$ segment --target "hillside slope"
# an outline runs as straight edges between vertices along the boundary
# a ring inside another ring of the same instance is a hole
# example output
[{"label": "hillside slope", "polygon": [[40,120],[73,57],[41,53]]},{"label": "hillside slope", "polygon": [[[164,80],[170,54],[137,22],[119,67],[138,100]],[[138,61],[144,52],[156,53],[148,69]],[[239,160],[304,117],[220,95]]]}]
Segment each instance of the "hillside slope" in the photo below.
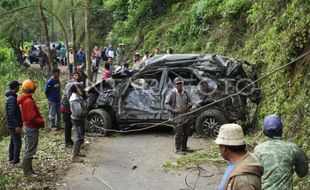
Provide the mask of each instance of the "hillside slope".
[{"label": "hillside slope", "polygon": [[[107,37],[107,41],[117,43],[122,42],[132,49],[127,50],[129,55],[137,50],[143,51],[144,49],[153,50],[156,46],[163,50],[167,48],[173,48],[176,53],[215,53],[246,60],[256,65],[260,72],[261,76],[287,63],[294,58],[310,50],[310,1],[298,0],[209,0],[186,0],[182,1],[170,0],[164,1],[146,0],[142,1],[136,0],[106,0],[104,6],[114,20],[113,28]],[[308,138],[310,134],[310,58],[309,56],[291,65],[260,82],[263,92],[263,100],[256,115],[257,132],[261,129],[263,117],[273,113],[281,115],[284,120],[285,138],[297,143],[310,154],[310,147]],[[307,189],[310,185],[310,180],[308,176],[306,179],[296,180],[295,189]]]}]

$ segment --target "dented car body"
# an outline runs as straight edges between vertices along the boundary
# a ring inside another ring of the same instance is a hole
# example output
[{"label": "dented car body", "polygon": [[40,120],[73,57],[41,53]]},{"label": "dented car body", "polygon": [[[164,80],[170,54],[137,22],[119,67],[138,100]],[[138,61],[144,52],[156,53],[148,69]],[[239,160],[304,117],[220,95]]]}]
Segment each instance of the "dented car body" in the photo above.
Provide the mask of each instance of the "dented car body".
[{"label": "dented car body", "polygon": [[242,89],[247,85],[251,83],[255,77],[255,72],[251,71],[252,78],[248,77],[243,67],[247,63],[239,60],[234,60],[218,55],[207,55],[203,56],[194,54],[176,54],[174,55],[161,55],[148,59],[147,64],[143,69],[130,76],[129,72],[120,72],[113,75],[111,79],[101,81],[85,89],[88,98],[87,101],[89,113],[88,118],[92,132],[106,134],[106,129],[119,128],[123,130],[129,126],[141,127],[159,123],[170,119],[170,112],[164,107],[164,102],[168,92],[174,89],[173,81],[175,77],[182,77],[184,80],[184,88],[190,96],[193,106],[193,110],[201,107],[230,95],[240,92],[241,93],[207,107],[194,113],[192,117],[192,123],[198,135],[205,137],[215,137],[221,124],[228,122],[234,122],[240,120],[244,120],[247,112],[247,98],[251,98],[253,102],[259,102],[259,90],[255,84],[250,85],[247,89]]}]

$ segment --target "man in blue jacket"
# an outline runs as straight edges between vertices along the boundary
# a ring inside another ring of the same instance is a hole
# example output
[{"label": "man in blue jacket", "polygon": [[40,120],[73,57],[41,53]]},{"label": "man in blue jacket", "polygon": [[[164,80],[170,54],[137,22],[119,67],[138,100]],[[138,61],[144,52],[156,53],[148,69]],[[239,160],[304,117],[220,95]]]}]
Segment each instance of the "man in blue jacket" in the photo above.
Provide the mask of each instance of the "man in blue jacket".
[{"label": "man in blue jacket", "polygon": [[77,60],[78,66],[84,65],[86,61],[86,56],[84,52],[83,53],[83,48],[80,48],[79,51],[78,50],[76,57],[77,55]]},{"label": "man in blue jacket", "polygon": [[7,84],[9,87],[9,91],[8,89],[5,93],[6,97],[6,108],[7,124],[11,138],[9,146],[9,162],[14,165],[20,162],[20,150],[22,145],[21,138],[21,133],[22,121],[21,112],[19,107],[17,103],[17,93],[19,90],[19,86],[21,85],[18,81],[14,80],[12,80]]},{"label": "man in blue jacket", "polygon": [[59,78],[60,74],[60,70],[58,68],[54,68],[52,71],[52,76],[48,81],[45,88],[45,93],[48,100],[50,119],[50,126],[51,130],[56,130],[60,128],[60,103],[61,97],[60,90],[60,82]]}]

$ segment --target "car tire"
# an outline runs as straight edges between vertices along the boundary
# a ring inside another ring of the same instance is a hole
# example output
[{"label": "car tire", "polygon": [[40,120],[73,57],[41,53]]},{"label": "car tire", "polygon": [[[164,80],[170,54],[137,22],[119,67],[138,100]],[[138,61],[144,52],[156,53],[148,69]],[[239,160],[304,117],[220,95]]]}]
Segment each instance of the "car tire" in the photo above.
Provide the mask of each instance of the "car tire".
[{"label": "car tire", "polygon": [[112,121],[111,116],[109,113],[102,109],[95,109],[91,111],[90,111],[88,115],[89,131],[91,133],[95,135],[102,136],[107,136],[109,133],[109,131],[104,130],[107,129],[112,129]]},{"label": "car tire", "polygon": [[218,134],[220,126],[225,123],[227,123],[227,120],[225,116],[221,111],[215,110],[207,110],[203,112],[197,117],[197,119],[195,125],[196,132],[198,136],[205,138],[216,138]]}]

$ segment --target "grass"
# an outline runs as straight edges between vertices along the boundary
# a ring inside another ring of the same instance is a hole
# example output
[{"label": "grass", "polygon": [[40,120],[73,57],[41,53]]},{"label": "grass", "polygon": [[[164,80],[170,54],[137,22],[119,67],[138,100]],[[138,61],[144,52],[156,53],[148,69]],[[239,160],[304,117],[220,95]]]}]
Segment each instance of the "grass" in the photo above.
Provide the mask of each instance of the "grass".
[{"label": "grass", "polygon": [[[218,166],[222,166],[226,164],[227,163],[229,163],[223,159],[220,154],[218,147],[218,145],[212,144],[211,144],[205,149],[196,151],[196,152],[182,156],[178,157],[174,157],[169,160],[168,160],[162,164],[163,168],[168,170],[173,169],[177,169],[188,168],[198,166],[205,164],[214,164]],[[246,136],[247,148],[248,152],[253,152],[254,148],[259,142],[258,143],[258,138],[257,136],[249,135],[250,136]]]},{"label": "grass", "polygon": [[[33,167],[37,175],[31,178],[25,178],[23,175],[22,169],[20,165],[18,167],[14,167],[8,163],[8,149],[9,137],[5,137],[0,143],[0,162],[2,163],[0,166],[0,190],[8,190],[13,189],[26,190],[30,189],[34,190],[49,189],[56,189],[56,182],[65,172],[70,167],[71,159],[71,149],[65,149],[64,140],[63,134],[59,132],[55,133],[48,133],[43,130],[40,132],[40,136],[39,143],[36,156],[34,158],[33,163]],[[23,158],[24,148],[24,140],[23,145],[21,152],[21,158]]]},{"label": "grass", "polygon": [[[22,169],[20,165],[18,167],[14,167],[8,163],[8,152],[9,140],[6,123],[5,108],[5,98],[4,94],[0,98],[0,109],[4,111],[0,111],[0,136],[2,140],[0,138],[0,190],[8,190],[12,189],[25,190],[31,189],[35,190],[48,189],[56,189],[56,181],[67,171],[70,166],[71,160],[71,150],[65,148],[63,131],[50,133],[48,131],[49,122],[48,115],[48,106],[44,91],[44,87],[45,83],[50,76],[37,68],[33,68],[23,69],[15,62],[13,57],[6,56],[7,60],[4,62],[0,62],[0,90],[4,93],[6,89],[6,83],[11,80],[17,80],[21,82],[29,78],[33,80],[37,83],[37,89],[33,96],[46,123],[45,128],[40,130],[40,137],[37,152],[33,161],[33,167],[37,174],[32,178],[24,178]],[[20,158],[23,159],[24,149],[24,139]]]},{"label": "grass", "polygon": [[220,154],[218,148],[218,146],[214,144],[209,144],[211,145],[207,148],[203,150],[199,150],[193,153],[178,157],[174,157],[167,161],[162,164],[162,167],[167,170],[174,169],[188,168],[196,166],[210,163],[218,165],[222,165],[227,162],[220,156]]}]

